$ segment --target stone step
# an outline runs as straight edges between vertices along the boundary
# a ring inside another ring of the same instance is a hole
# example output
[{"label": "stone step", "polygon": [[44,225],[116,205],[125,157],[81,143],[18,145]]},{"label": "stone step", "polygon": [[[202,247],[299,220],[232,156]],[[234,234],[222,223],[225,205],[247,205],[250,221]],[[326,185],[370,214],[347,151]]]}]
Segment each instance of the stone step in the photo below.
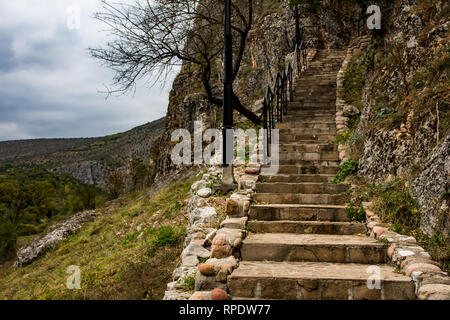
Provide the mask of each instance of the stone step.
[{"label": "stone step", "polygon": [[348,199],[348,196],[344,194],[316,194],[282,193],[258,193],[253,196],[253,200],[258,204],[311,204],[334,205],[344,205]]},{"label": "stone step", "polygon": [[283,117],[283,121],[286,122],[302,122],[329,123],[335,123],[335,114],[331,115],[317,115],[299,116],[291,115],[287,114],[289,115]]},{"label": "stone step", "polygon": [[295,128],[289,127],[291,128],[280,129],[280,134],[302,135],[336,135],[337,133],[337,129],[335,128],[324,128],[326,129],[321,128],[317,129],[318,128]]},{"label": "stone step", "polygon": [[336,139],[336,136],[331,134],[288,134],[280,133],[279,138],[281,143],[282,142],[294,142],[299,141],[297,142],[304,141],[311,141],[330,142]]},{"label": "stone step", "polygon": [[260,182],[256,184],[256,192],[261,193],[290,193],[313,194],[339,194],[344,192],[348,190],[350,186],[343,184],[319,183],[283,183],[277,182],[273,183],[262,183]]},{"label": "stone step", "polygon": [[285,122],[281,123],[277,123],[276,126],[277,129],[300,128],[299,129],[303,128],[324,129],[336,129],[336,125],[335,122],[325,123],[321,123],[301,122]]},{"label": "stone step", "polygon": [[296,300],[328,300],[332,299],[343,300],[415,300],[414,286],[409,277],[394,272],[394,267],[387,265],[378,265],[381,277],[381,287],[370,289],[366,286],[372,275],[367,265],[361,264],[320,263],[314,262],[272,262],[242,261],[239,267],[228,277],[228,286],[233,299],[273,299]]},{"label": "stone step", "polygon": [[304,205],[282,204],[271,204],[269,205],[253,205],[250,207],[249,214],[250,220],[278,221],[280,220],[303,221],[324,221],[347,222],[349,221],[345,206],[327,205]]},{"label": "stone step", "polygon": [[335,175],[339,171],[339,167],[324,167],[311,165],[309,166],[285,165],[279,165],[278,168],[278,174],[292,174],[296,175],[315,174],[320,174]]},{"label": "stone step", "polygon": [[346,235],[362,234],[366,232],[365,224],[353,222],[341,222],[319,221],[291,221],[287,220],[279,221],[257,221],[253,220],[248,222],[248,225],[254,233],[284,233],[307,234],[323,234]]},{"label": "stone step", "polygon": [[311,144],[302,143],[304,144],[294,143],[284,143],[280,144],[279,149],[282,152],[328,152],[337,151],[337,146],[336,144],[328,143],[316,143],[318,142]]},{"label": "stone step", "polygon": [[309,174],[302,175],[280,174],[277,175],[265,176],[260,176],[260,181],[269,183],[271,182],[288,183],[311,182],[315,183],[324,182],[330,182],[336,175],[326,175],[322,174],[308,175]]},{"label": "stone step", "polygon": [[304,110],[300,107],[296,108],[288,109],[287,115],[298,116],[311,116],[309,115],[319,116],[323,115],[330,116],[335,116],[336,114],[336,110],[331,108],[327,110],[321,109],[311,110]]},{"label": "stone step", "polygon": [[279,159],[279,165],[282,166],[287,165],[304,166],[308,167],[312,166],[319,167],[339,167],[341,161],[337,160],[311,160],[291,159]]},{"label": "stone step", "polygon": [[351,263],[376,264],[382,264],[387,262],[387,245],[365,236],[347,235],[302,234],[280,233],[265,233],[263,234],[250,234],[243,242],[241,249],[241,256],[243,261],[281,261],[314,262]]},{"label": "stone step", "polygon": [[282,160],[318,160],[316,161],[323,160],[335,160],[335,161],[339,160],[339,155],[337,151],[325,152],[327,151],[319,152],[292,152],[284,151],[279,154],[279,159]]}]

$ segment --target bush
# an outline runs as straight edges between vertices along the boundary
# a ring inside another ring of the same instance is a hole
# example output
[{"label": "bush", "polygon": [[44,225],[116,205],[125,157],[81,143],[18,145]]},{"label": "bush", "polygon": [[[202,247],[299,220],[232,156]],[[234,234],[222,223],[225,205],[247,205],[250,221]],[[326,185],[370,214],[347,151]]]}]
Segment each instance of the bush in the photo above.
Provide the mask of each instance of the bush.
[{"label": "bush", "polygon": [[352,159],[349,159],[342,164],[336,176],[331,182],[334,183],[340,182],[344,181],[347,177],[355,173],[356,173],[358,167],[358,163]]},{"label": "bush", "polygon": [[154,231],[154,237],[152,241],[152,244],[156,247],[162,247],[167,245],[174,246],[178,245],[181,241],[183,237],[181,233],[180,232],[176,232],[171,226],[163,226]]},{"label": "bush", "polygon": [[404,227],[406,231],[418,228],[420,220],[420,212],[418,209],[417,199],[413,198],[403,180],[398,180],[386,186],[380,186],[378,189],[378,193],[375,197],[373,204],[374,211],[384,220]]}]

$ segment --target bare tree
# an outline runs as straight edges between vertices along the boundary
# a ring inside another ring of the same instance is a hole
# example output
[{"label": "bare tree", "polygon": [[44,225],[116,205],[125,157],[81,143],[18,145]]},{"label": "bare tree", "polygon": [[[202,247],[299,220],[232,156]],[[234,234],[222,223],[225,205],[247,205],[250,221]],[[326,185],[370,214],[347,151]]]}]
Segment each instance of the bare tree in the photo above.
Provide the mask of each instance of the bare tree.
[{"label": "bare tree", "polygon": [[[103,61],[105,65],[115,71],[111,93],[116,92],[124,93],[135,89],[136,81],[145,77],[153,80],[153,84],[167,75],[171,68],[183,62],[188,62],[199,67],[201,77],[201,82],[210,103],[221,107],[223,103],[222,98],[214,94],[214,83],[212,77],[215,62],[219,59],[223,51],[223,29],[224,17],[223,0],[136,0],[133,4],[115,3],[109,3],[105,0],[101,0],[101,9],[94,17],[108,25],[110,34],[116,38],[104,47],[89,49],[92,56]],[[252,27],[253,21],[253,0],[239,0],[233,2],[233,33],[237,44],[234,49],[233,74],[234,80],[239,71],[246,47],[248,35]],[[239,98],[234,94],[233,101],[234,109],[256,124],[260,124],[261,120],[255,113],[243,106]]]}]

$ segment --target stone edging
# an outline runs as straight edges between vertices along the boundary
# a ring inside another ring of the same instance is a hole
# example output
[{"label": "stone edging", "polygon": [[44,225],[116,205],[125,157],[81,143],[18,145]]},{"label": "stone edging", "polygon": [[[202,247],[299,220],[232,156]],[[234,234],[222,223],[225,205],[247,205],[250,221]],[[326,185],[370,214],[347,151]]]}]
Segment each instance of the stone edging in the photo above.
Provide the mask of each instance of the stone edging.
[{"label": "stone edging", "polygon": [[[172,282],[167,285],[164,300],[226,300],[230,299],[227,286],[227,277],[238,267],[242,242],[247,234],[246,228],[251,199],[260,168],[256,165],[247,167],[244,172],[237,173],[239,190],[232,194],[226,202],[226,219],[221,221],[215,209],[207,205],[206,199],[212,196],[212,190],[206,186],[213,181],[221,181],[221,169],[217,167],[211,167],[201,180],[192,185],[188,208],[188,214],[189,224],[179,267],[174,270],[172,277]],[[186,285],[195,279],[195,292],[193,293]]]}]

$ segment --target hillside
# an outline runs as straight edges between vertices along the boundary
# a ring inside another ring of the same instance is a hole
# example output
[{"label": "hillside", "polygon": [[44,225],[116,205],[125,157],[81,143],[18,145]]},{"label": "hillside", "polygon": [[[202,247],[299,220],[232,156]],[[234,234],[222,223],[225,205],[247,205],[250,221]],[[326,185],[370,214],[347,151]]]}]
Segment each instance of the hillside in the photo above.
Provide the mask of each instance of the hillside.
[{"label": "hillside", "polygon": [[129,159],[139,159],[145,162],[149,162],[152,142],[160,136],[164,129],[165,119],[163,118],[125,132],[103,137],[91,138],[59,139],[44,139],[13,141],[0,142],[0,164],[9,164],[15,166],[30,164],[46,168],[55,173],[70,174],[84,183],[105,187],[107,183],[109,174],[118,170],[125,172]]}]

